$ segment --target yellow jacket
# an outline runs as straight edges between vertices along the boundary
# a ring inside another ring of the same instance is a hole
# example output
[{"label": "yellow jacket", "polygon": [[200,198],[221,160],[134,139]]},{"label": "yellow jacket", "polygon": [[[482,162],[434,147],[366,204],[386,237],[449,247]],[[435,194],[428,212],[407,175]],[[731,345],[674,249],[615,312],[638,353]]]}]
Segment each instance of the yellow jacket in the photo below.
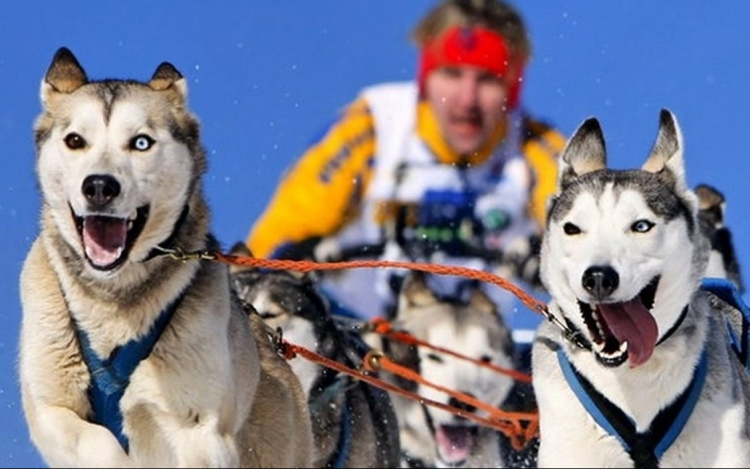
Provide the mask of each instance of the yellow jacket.
[{"label": "yellow jacket", "polygon": [[[272,257],[280,248],[316,237],[328,237],[338,232],[351,221],[362,215],[360,203],[370,187],[379,145],[385,145],[378,140],[378,130],[366,95],[362,95],[344,109],[338,119],[323,135],[321,139],[311,146],[284,176],[270,203],[252,228],[247,240],[248,246],[255,257]],[[545,222],[546,199],[555,189],[557,173],[557,155],[565,144],[565,139],[557,130],[524,114],[520,120],[522,128],[519,150],[526,158],[533,182],[527,210],[529,215],[541,228]],[[438,163],[448,165],[457,163],[462,158],[450,150],[437,129],[437,124],[427,102],[419,101],[416,105],[416,122],[413,130],[432,152]],[[471,164],[481,165],[505,136],[505,129],[499,129],[494,142],[470,157]]]}]

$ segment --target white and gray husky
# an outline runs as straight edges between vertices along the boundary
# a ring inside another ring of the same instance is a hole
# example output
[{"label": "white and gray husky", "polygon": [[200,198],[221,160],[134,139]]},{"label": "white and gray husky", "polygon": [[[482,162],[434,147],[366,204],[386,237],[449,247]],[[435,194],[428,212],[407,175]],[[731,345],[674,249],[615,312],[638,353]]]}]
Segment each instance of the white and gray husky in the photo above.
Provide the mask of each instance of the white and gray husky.
[{"label": "white and gray husky", "polygon": [[25,260],[20,280],[23,315],[20,340],[19,372],[23,406],[31,438],[48,465],[67,467],[308,467],[314,457],[311,426],[302,387],[286,361],[278,354],[259,315],[246,313],[232,290],[227,266],[207,259],[181,261],[161,254],[171,250],[204,251],[219,248],[209,229],[210,214],[201,188],[206,162],[197,120],[187,108],[187,81],[171,64],[163,62],[148,82],[117,79],[91,81],[68,48],[58,49],[40,86],[43,109],[35,124],[36,172],[42,197],[40,232]]},{"label": "white and gray husky", "polygon": [[[399,293],[397,309],[391,326],[427,343],[460,354],[463,358],[424,345],[418,346],[386,336],[380,338],[379,348],[394,361],[417,372],[422,379],[440,386],[469,395],[487,404],[507,410],[528,411],[535,406],[528,383],[517,382],[513,377],[466,360],[472,359],[510,370],[518,370],[522,361],[511,333],[492,299],[477,285],[469,286],[463,298],[445,298],[437,295],[422,272],[412,271],[405,278]],[[521,452],[513,449],[508,438],[499,431],[449,411],[394,393],[393,398],[399,422],[403,455],[402,467],[502,467],[533,462],[535,455],[535,441]],[[425,384],[398,376],[386,376],[401,388],[421,396],[459,409],[464,412],[486,417],[486,412]],[[377,344],[371,336],[368,341]]]},{"label": "white and gray husky", "polygon": [[539,325],[532,350],[533,386],[540,411],[540,443],[538,458],[539,467],[750,467],[750,380],[731,343],[732,332],[725,311],[733,308],[720,297],[699,287],[708,262],[709,246],[698,221],[698,197],[686,184],[682,135],[674,114],[662,109],[658,134],[650,155],[640,169],[616,170],[607,168],[605,144],[600,125],[594,117],[583,122],[571,138],[561,156],[557,192],[550,201],[541,254],[541,278],[550,295],[549,312],[553,320]]}]

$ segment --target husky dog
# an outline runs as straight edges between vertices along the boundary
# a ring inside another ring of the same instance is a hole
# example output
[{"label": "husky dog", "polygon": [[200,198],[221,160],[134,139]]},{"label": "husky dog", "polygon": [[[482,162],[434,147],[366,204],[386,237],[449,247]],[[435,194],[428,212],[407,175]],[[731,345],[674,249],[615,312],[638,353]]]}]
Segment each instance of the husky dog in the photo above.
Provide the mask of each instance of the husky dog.
[{"label": "husky dog", "polygon": [[43,111],[35,123],[36,171],[42,197],[40,232],[25,260],[20,279],[23,314],[20,342],[20,380],[23,406],[31,438],[48,465],[64,467],[304,467],[312,462],[312,430],[301,384],[285,359],[278,354],[258,313],[248,315],[231,289],[228,266],[205,259],[182,262],[161,254],[166,250],[200,251],[218,249],[218,242],[208,231],[210,215],[200,182],[208,164],[199,136],[199,123],[187,108],[187,82],[171,63],[160,64],[149,82],[115,79],[91,81],[68,48],[59,48],[40,86]]},{"label": "husky dog", "polygon": [[[408,274],[401,287],[396,311],[392,326],[430,344],[454,351],[471,358],[509,369],[517,369],[519,359],[511,334],[491,299],[477,286],[467,291],[465,299],[438,297],[428,283],[427,278],[423,273],[415,271]],[[510,462],[509,440],[498,431],[449,412],[394,393],[393,398],[399,422],[403,457],[403,467],[500,467]],[[416,347],[384,336],[381,341],[383,352],[397,363],[417,371],[425,380],[450,389],[468,394],[483,402],[504,408],[516,388],[512,377],[425,346]],[[426,398],[486,417],[485,412],[431,387],[394,375],[391,380],[400,387]],[[376,343],[372,336],[367,337],[368,343]]]},{"label": "husky dog", "polygon": [[[356,379],[303,357],[297,357],[289,363],[301,380],[309,405],[316,445],[314,467],[337,467],[366,468],[397,467],[400,462],[400,446],[396,415],[388,392],[364,381]],[[281,329],[284,340],[313,351],[326,358],[351,368],[359,367],[369,347],[356,332],[339,326],[331,312],[330,304],[318,289],[314,275],[281,270],[264,270],[233,265],[231,270],[233,285],[240,298],[258,312],[270,327]],[[231,249],[231,254],[243,256],[251,255],[245,244],[240,242]]]},{"label": "husky dog", "polygon": [[571,138],[561,156],[557,193],[550,199],[541,254],[541,278],[550,295],[550,319],[538,327],[532,350],[533,387],[539,408],[540,428],[539,467],[750,467],[750,413],[748,406],[750,379],[730,344],[727,318],[718,308],[719,298],[699,286],[708,262],[709,245],[698,223],[698,196],[686,186],[682,135],[674,114],[662,109],[658,134],[650,156],[639,170],[608,170],[603,134],[596,118],[585,120]]},{"label": "husky dog", "polygon": [[709,260],[705,275],[711,277],[726,278],[733,282],[740,293],[744,293],[744,284],[731,233],[725,222],[726,201],[724,196],[719,190],[706,183],[697,185],[694,189],[698,197],[699,203],[699,219],[703,230],[711,245]]}]

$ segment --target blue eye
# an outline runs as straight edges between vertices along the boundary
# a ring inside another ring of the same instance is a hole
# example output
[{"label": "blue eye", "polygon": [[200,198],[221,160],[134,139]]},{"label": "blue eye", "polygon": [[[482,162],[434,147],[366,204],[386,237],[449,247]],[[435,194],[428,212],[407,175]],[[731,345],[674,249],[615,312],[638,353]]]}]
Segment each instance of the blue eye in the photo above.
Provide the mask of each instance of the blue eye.
[{"label": "blue eye", "polygon": [[631,231],[639,233],[645,233],[651,230],[656,224],[646,219],[638,220],[631,225]]},{"label": "blue eye", "polygon": [[145,134],[139,134],[132,139],[130,143],[130,147],[132,150],[141,151],[141,152],[149,150],[155,142],[155,140],[149,136]]}]

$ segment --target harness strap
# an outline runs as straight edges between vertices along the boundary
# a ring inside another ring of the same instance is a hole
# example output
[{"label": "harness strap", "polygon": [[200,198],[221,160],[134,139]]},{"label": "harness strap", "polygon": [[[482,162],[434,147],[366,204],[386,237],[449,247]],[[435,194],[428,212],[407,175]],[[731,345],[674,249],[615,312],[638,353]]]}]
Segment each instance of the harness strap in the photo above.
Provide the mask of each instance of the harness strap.
[{"label": "harness strap", "polygon": [[709,291],[725,302],[737,309],[742,315],[740,337],[737,337],[737,333],[727,321],[731,343],[734,350],[741,362],[745,367],[748,372],[750,372],[750,354],[749,350],[750,346],[750,309],[747,304],[743,301],[739,291],[733,283],[726,279],[722,278],[707,277],[702,280],[701,285],[701,289]]},{"label": "harness strap", "polygon": [[660,411],[645,432],[637,432],[632,419],[594,388],[592,384],[576,370],[560,346],[557,350],[558,360],[567,382],[583,406],[601,428],[617,439],[630,456],[637,468],[657,468],[661,458],[677,437],[686,423],[694,408],[704,384],[707,372],[707,352],[704,347],[699,363],[687,388],[668,406]]},{"label": "harness strap", "polygon": [[342,468],[347,467],[346,463],[350,453],[351,448],[352,430],[352,416],[350,406],[350,399],[348,399],[348,390],[344,397],[345,401],[343,405],[343,412],[341,416],[341,430],[336,451],[325,467],[328,468]]},{"label": "harness strap", "polygon": [[116,347],[111,353],[109,357],[104,359],[100,358],[92,348],[88,334],[82,329],[77,326],[77,333],[81,346],[83,357],[91,376],[91,382],[87,391],[93,414],[89,421],[107,427],[118,440],[125,451],[129,452],[129,442],[127,437],[123,432],[123,418],[120,407],[120,401],[129,383],[130,377],[140,362],[148,356],[172,317],[174,312],[184,295],[183,293],[163,310],[149,330],[145,335],[137,339],[133,339],[121,346]]}]

